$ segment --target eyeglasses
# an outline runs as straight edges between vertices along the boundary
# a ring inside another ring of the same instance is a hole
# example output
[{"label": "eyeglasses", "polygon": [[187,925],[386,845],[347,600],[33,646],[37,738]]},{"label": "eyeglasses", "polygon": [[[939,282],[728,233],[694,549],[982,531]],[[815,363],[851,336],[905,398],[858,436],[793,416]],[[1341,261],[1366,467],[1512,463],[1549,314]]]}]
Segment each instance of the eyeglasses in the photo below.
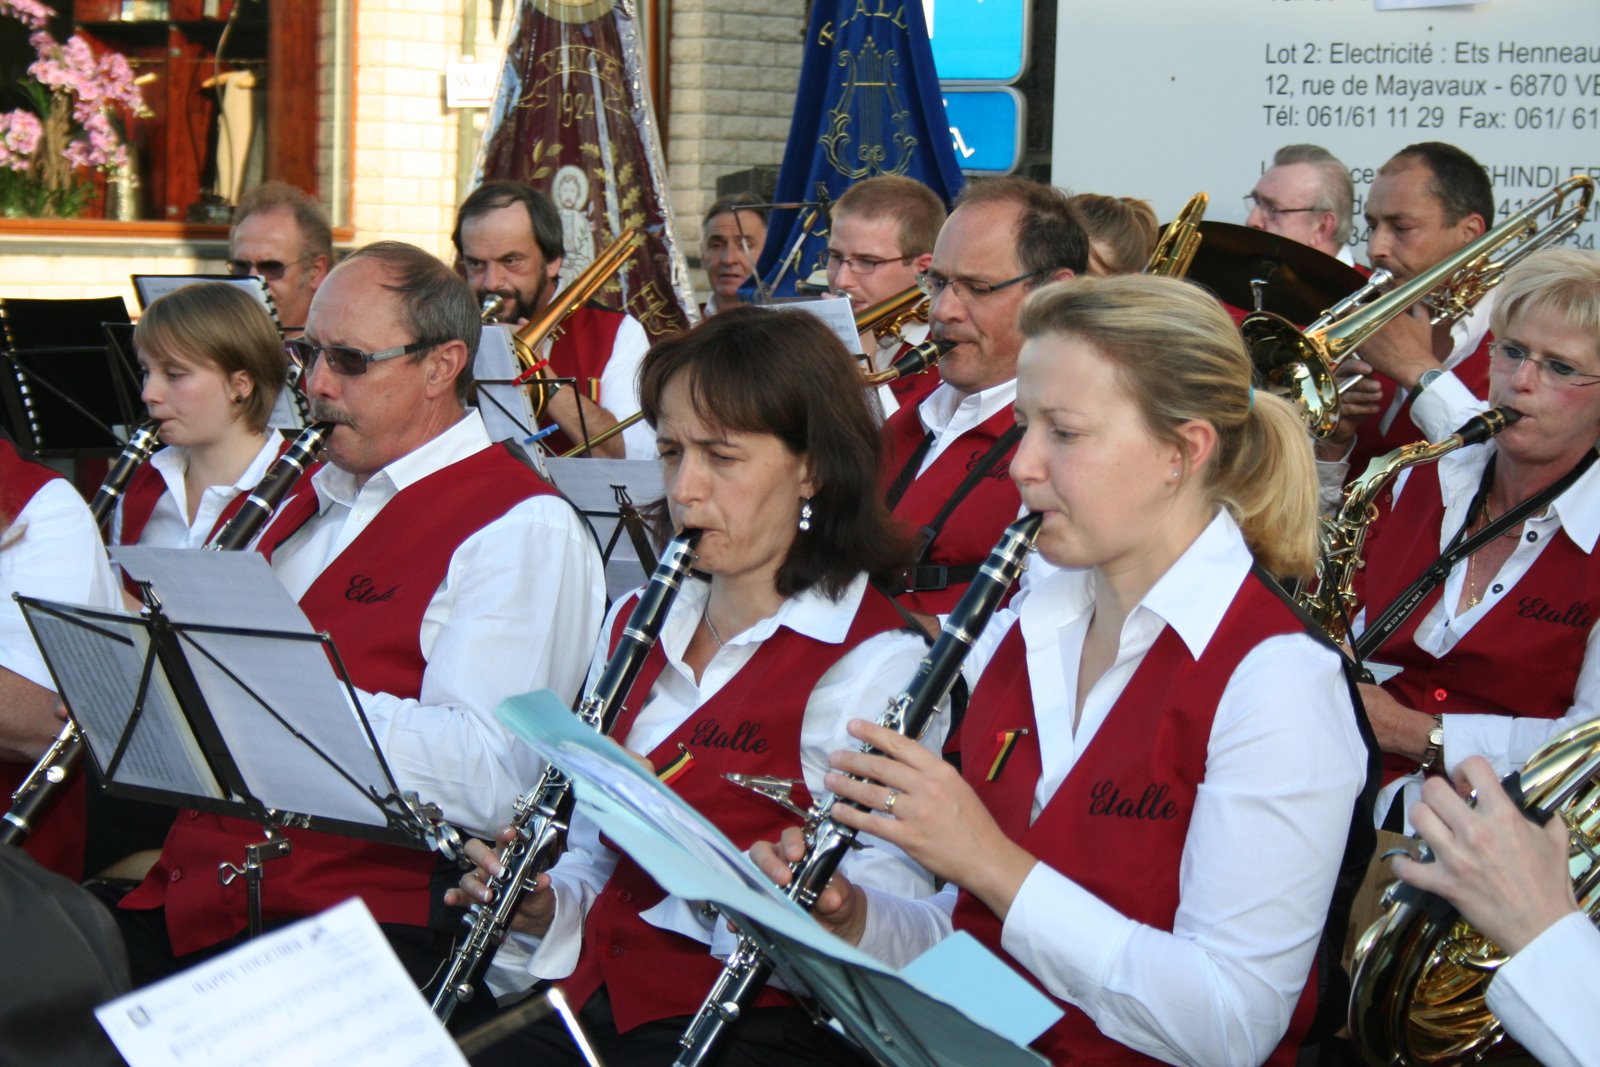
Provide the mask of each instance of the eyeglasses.
[{"label": "eyeglasses", "polygon": [[827,256],[827,269],[831,271],[838,270],[841,266],[848,267],[855,275],[869,275],[885,263],[907,263],[916,257],[912,256],[886,259],[862,256],[843,256],[829,249]]},{"label": "eyeglasses", "polygon": [[421,341],[369,353],[350,346],[334,345],[320,345],[302,338],[286,339],[282,345],[292,364],[301,368],[303,374],[309,375],[319,356],[326,358],[331,371],[346,376],[359,376],[366,373],[370,364],[426,351],[443,343],[439,341]]},{"label": "eyeglasses", "polygon": [[1297,213],[1320,213],[1329,211],[1330,209],[1314,206],[1291,208],[1282,207],[1252,192],[1243,198],[1250,207],[1259,209],[1270,218],[1277,218],[1285,215]]},{"label": "eyeglasses", "polygon": [[931,298],[936,298],[948,289],[965,302],[975,298],[981,298],[1035,277],[1049,273],[1045,270],[1035,270],[1001,282],[991,283],[973,280],[947,278],[932,272],[919,272],[916,277],[916,286]]},{"label": "eyeglasses", "polygon": [[1580,388],[1600,384],[1600,375],[1584,373],[1563,360],[1547,358],[1537,359],[1525,348],[1512,342],[1496,341],[1490,347],[1491,354],[1501,359],[1513,375],[1526,363],[1531,363],[1537,370],[1541,382],[1547,386]]},{"label": "eyeglasses", "polygon": [[[276,260],[265,260],[257,261],[241,259],[230,259],[227,264],[230,275],[236,277],[259,276],[268,281],[278,281],[282,279],[289,264]],[[295,265],[307,261],[303,259],[294,261]]]}]

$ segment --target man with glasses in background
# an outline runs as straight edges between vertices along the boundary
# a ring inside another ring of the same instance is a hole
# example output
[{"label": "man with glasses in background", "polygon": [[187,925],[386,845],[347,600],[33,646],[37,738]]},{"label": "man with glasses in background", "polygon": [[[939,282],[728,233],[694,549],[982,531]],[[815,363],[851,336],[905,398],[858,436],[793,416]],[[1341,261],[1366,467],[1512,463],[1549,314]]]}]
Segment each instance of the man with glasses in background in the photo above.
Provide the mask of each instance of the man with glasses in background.
[{"label": "man with glasses in background", "polygon": [[[317,630],[331,632],[399,786],[441,806],[446,819],[486,838],[510,818],[514,797],[534,779],[538,760],[492,717],[494,706],[510,695],[545,688],[574,701],[598,634],[604,607],[603,572],[597,545],[580,514],[532,471],[514,447],[491,443],[478,412],[466,406],[480,325],[474,292],[451,268],[419,248],[385,241],[357,251],[329,275],[316,294],[299,348],[315,420],[334,423],[325,464],[298,485],[256,545]],[[244,885],[220,886],[218,863],[239,861],[262,834],[255,824],[198,813],[180,815],[151,874],[120,906],[137,983],[149,981],[237,941],[246,929]],[[262,883],[264,918],[271,924],[314,913],[353,895],[361,896],[420,985],[431,976],[448,948],[428,931],[431,854],[322,833],[288,831],[294,849],[273,862]]]},{"label": "man with glasses in background", "polygon": [[[856,313],[915,287],[918,274],[930,266],[934,244],[946,217],[945,205],[930,188],[910,178],[885,174],[851,185],[833,205],[828,239],[827,276],[831,291],[849,298]],[[872,330],[860,333],[860,352],[868,357],[873,372],[885,369],[913,346],[927,340],[929,327],[924,318],[904,323],[897,333],[877,337]],[[903,406],[916,405],[939,383],[935,374],[927,373],[897,380],[879,388],[879,400],[887,417]]]},{"label": "man with glasses in background", "polygon": [[1245,199],[1250,210],[1246,226],[1286,237],[1314,248],[1351,266],[1355,261],[1348,241],[1352,230],[1354,191],[1349,169],[1324,147],[1310,144],[1285,145],[1275,153],[1272,166],[1266,170]]},{"label": "man with glasses in background", "polygon": [[950,611],[1021,505],[1008,470],[1017,439],[1013,414],[1017,357],[1022,343],[1016,319],[1023,298],[1037,286],[1086,272],[1089,243],[1064,192],[1046,184],[1015,176],[972,181],[964,188],[936,240],[928,267],[918,278],[929,298],[931,335],[954,343],[939,365],[940,384],[919,404],[903,407],[886,422],[884,483],[891,512],[909,530],[920,535],[921,552],[904,579],[906,607],[929,615]]},{"label": "man with glasses in background", "polygon": [[282,181],[270,181],[247,192],[235,211],[229,237],[229,272],[236,277],[255,276],[262,278],[271,294],[281,329],[289,336],[296,336],[305,323],[313,295],[333,264],[332,232],[326,213],[315,197]]}]

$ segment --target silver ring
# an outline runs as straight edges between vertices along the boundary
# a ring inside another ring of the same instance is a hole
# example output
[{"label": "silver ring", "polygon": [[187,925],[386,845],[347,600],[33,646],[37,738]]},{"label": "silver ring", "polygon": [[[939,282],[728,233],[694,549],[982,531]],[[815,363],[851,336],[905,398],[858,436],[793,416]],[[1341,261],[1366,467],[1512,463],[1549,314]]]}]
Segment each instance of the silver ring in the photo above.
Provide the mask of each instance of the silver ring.
[{"label": "silver ring", "polygon": [[890,787],[887,794],[884,804],[884,812],[893,816],[896,801],[900,795],[898,790]]}]

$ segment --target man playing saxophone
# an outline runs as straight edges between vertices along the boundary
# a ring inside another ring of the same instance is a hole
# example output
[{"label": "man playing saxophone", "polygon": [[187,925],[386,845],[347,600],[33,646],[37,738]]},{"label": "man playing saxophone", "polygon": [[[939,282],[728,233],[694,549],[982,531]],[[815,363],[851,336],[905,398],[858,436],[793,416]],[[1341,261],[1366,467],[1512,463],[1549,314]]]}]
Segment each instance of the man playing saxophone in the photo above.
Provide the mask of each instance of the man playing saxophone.
[{"label": "man playing saxophone", "polygon": [[[480,302],[492,296],[501,298],[497,321],[521,325],[544,310],[555,294],[565,258],[562,215],[545,194],[520,182],[496,181],[479,186],[460,206],[452,237],[462,267]],[[575,387],[547,386],[547,418],[558,430],[545,440],[547,450],[559,454],[599,434],[639,410],[636,376],[648,342],[642,326],[630,315],[591,302],[564,319],[561,334],[548,349],[549,366],[555,377],[576,379]],[[593,455],[612,458],[654,458],[653,441],[645,425],[640,424],[594,447]]]},{"label": "man playing saxophone", "polygon": [[[1401,669],[1380,686],[1363,686],[1365,704],[1385,756],[1385,787],[1376,811],[1393,825],[1427,773],[1450,772],[1467,756],[1482,755],[1502,774],[1518,769],[1552,731],[1600,713],[1600,656],[1595,655],[1595,620],[1600,614],[1600,569],[1593,554],[1600,534],[1600,473],[1591,468],[1600,427],[1600,256],[1566,248],[1533,253],[1506,275],[1493,310],[1489,402],[1521,415],[1491,442],[1459,450],[1401,476],[1368,538],[1362,612],[1355,621],[1359,647],[1373,662]],[[1408,616],[1367,635],[1388,606],[1453,546],[1492,528],[1483,545],[1457,561]]]},{"label": "man playing saxophone", "polygon": [[[332,633],[380,745],[401,787],[439,805],[448,821],[484,833],[508,819],[514,796],[536,778],[536,762],[491,716],[502,698],[537,687],[575,697],[603,610],[603,580],[597,547],[581,516],[506,447],[490,443],[477,412],[465,406],[480,323],[471,289],[444,264],[413,246],[386,241],[360,249],[331,273],[313,300],[301,349],[315,421],[333,423],[327,461],[286,500],[257,544],[316,628]],[[238,861],[262,833],[252,822],[181,812],[149,877],[120,903],[119,918],[127,936],[136,981],[147,981],[234,941],[246,926],[243,887],[219,885],[217,864]],[[292,829],[293,851],[272,863],[263,880],[263,916],[268,924],[305,916],[354,895],[362,897],[418,980],[433,973],[442,953],[428,932],[430,853]]]}]

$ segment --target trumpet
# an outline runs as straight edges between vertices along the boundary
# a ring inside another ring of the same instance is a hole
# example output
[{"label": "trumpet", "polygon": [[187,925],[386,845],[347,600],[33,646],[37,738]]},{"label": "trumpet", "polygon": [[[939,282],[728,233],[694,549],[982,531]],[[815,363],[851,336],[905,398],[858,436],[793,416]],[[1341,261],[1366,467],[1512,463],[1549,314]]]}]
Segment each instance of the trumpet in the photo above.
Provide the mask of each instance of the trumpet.
[{"label": "trumpet", "polygon": [[609,245],[565,288],[556,294],[542,312],[515,332],[512,338],[513,354],[524,370],[515,381],[529,386],[535,420],[541,419],[554,390],[539,381],[545,374],[548,362],[537,353],[543,343],[558,336],[561,323],[589,300],[625,265],[633,250],[645,238],[641,230],[630,228],[625,230]]},{"label": "trumpet", "polygon": [[1209,202],[1208,193],[1196,192],[1180,211],[1178,215],[1164,230],[1144,270],[1146,274],[1178,278],[1185,277],[1199,248],[1202,238],[1198,228]]},{"label": "trumpet", "polygon": [[914,285],[904,291],[864,308],[854,316],[854,324],[858,333],[872,332],[879,338],[901,339],[903,330],[911,321],[927,323],[931,300],[918,286]]},{"label": "trumpet", "polygon": [[[1334,370],[1353,354],[1358,345],[1388,322],[1421,300],[1430,308],[1432,325],[1463,316],[1502,279],[1507,270],[1528,255],[1563,240],[1584,220],[1592,203],[1596,185],[1590,177],[1579,175],[1558,184],[1521,212],[1516,213],[1452,255],[1407,282],[1344,315],[1326,314],[1304,332],[1272,312],[1253,312],[1240,326],[1260,383],[1296,405],[1314,437],[1331,435],[1339,420],[1341,390],[1334,382]],[[1358,302],[1359,292],[1341,305]]]}]

